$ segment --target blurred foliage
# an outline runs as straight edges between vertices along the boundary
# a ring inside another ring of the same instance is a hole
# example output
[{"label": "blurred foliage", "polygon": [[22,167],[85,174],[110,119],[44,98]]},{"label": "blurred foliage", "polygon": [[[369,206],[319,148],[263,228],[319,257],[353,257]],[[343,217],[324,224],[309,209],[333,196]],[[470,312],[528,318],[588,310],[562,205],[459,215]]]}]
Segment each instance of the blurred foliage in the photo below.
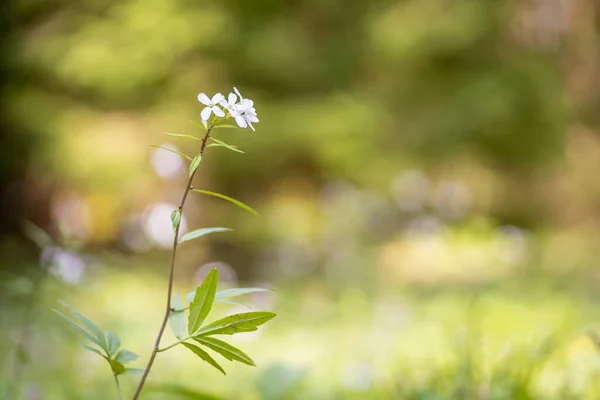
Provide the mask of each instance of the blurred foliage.
[{"label": "blurred foliage", "polygon": [[[104,399],[113,395],[98,363],[66,342],[62,326],[48,311],[62,298],[120,335],[125,345],[146,357],[160,315],[172,206],[179,198],[188,166],[149,145],[165,145],[192,154],[196,149],[184,140],[158,133],[197,134],[200,108],[197,93],[227,92],[234,85],[255,101],[260,120],[256,132],[223,130],[216,136],[246,152],[240,155],[218,147],[208,149],[195,187],[239,199],[260,213],[257,218],[218,198],[194,194],[182,221],[188,231],[205,226],[231,226],[236,234],[187,245],[179,255],[178,284],[181,293],[189,292],[215,266],[226,287],[248,282],[277,288],[276,295],[251,297],[258,307],[277,311],[281,318],[254,343],[264,354],[257,371],[232,370],[236,385],[193,365],[182,353],[160,359],[147,398],[237,399],[464,399],[597,399],[599,360],[582,331],[598,322],[600,187],[597,176],[600,166],[600,8],[594,1],[278,0],[86,0],[7,0],[1,6],[0,179],[0,325],[3,386],[15,381],[28,399]],[[31,219],[54,239],[39,252],[22,224]],[[15,349],[28,348],[28,357],[13,357]]]}]

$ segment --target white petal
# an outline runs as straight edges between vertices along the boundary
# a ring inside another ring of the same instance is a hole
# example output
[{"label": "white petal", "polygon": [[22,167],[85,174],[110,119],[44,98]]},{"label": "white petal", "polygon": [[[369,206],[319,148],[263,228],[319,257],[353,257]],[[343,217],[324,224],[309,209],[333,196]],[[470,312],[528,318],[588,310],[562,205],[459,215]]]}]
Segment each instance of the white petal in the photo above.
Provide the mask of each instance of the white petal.
[{"label": "white petal", "polygon": [[210,101],[210,100],[206,94],[204,93],[200,93],[199,92],[198,99],[202,104],[209,105]]},{"label": "white petal", "polygon": [[249,121],[254,122],[259,122],[259,120],[256,115],[248,115],[246,119]]},{"label": "white petal", "polygon": [[224,98],[220,100],[219,103],[222,107],[226,108],[230,108],[230,103],[229,105],[228,101]]},{"label": "white petal", "polygon": [[237,99],[237,96],[233,93],[229,93],[228,98],[228,103],[232,106],[236,103]]},{"label": "white petal", "polygon": [[214,106],[211,108],[213,113],[219,117],[224,117],[225,115],[224,111],[219,107],[218,106]]},{"label": "white petal", "polygon": [[240,97],[240,100],[244,99],[243,98],[239,91],[235,86],[234,89],[234,90],[236,94]]},{"label": "white petal", "polygon": [[201,115],[201,119],[204,120],[208,120],[208,119],[210,116],[212,111],[210,107],[206,107],[202,110]]},{"label": "white petal", "polygon": [[249,121],[248,120],[248,124],[253,131],[255,131],[255,128],[253,127],[251,122]]},{"label": "white petal", "polygon": [[202,120],[202,123],[205,128],[208,128],[207,124],[207,120]]},{"label": "white petal", "polygon": [[223,100],[224,96],[220,93],[218,93],[214,95],[210,101],[213,105],[219,103],[222,98]]},{"label": "white petal", "polygon": [[247,123],[245,119],[241,116],[240,117],[239,115],[235,117],[235,120],[239,127],[240,126],[241,128],[245,128],[247,127]]}]

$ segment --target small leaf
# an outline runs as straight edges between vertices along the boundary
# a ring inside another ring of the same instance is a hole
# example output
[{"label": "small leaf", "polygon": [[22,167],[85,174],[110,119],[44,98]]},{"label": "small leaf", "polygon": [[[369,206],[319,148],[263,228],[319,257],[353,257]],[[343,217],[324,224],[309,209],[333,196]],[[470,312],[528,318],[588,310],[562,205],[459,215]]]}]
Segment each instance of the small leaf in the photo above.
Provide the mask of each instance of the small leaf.
[{"label": "small leaf", "polygon": [[174,210],[171,215],[171,218],[173,229],[175,229],[179,226],[181,218],[181,211],[178,207],[178,209]]},{"label": "small leaf", "polygon": [[231,145],[224,142],[220,140],[211,137],[209,138],[215,142],[215,143],[208,144],[207,147],[224,147],[232,151],[240,153],[246,153],[243,151],[238,149],[237,146]]},{"label": "small leaf", "polygon": [[192,158],[189,156],[185,154],[169,148],[163,146],[155,145],[150,145],[150,147],[152,147],[160,149],[165,150],[178,155],[189,160],[190,161],[192,161]]},{"label": "small leaf", "polygon": [[202,139],[192,135],[184,134],[171,133],[167,132],[162,132],[161,134],[174,137],[179,137],[192,139],[201,141]]},{"label": "small leaf", "polygon": [[115,334],[107,330],[106,335],[108,342],[108,352],[110,356],[113,356],[119,349],[121,345],[120,338]]},{"label": "small leaf", "polygon": [[253,360],[241,350],[225,342],[218,339],[206,336],[198,336],[193,338],[203,345],[222,355],[222,356],[231,361],[237,361],[252,366],[256,366]]},{"label": "small leaf", "polygon": [[245,210],[253,214],[258,216],[258,213],[253,209],[240,201],[225,195],[218,193],[205,190],[195,189],[192,190],[195,191],[195,192],[212,196],[225,200],[232,203]]},{"label": "small leaf", "polygon": [[59,301],[61,305],[68,309],[74,317],[78,320],[96,337],[97,341],[98,342],[94,342],[99,345],[102,349],[108,352],[109,351],[104,333],[93,321],[81,314],[76,310],[68,305],[64,301]]},{"label": "small leaf", "polygon": [[113,372],[116,376],[123,374],[126,370],[125,366],[117,360],[112,359],[110,360],[109,361],[110,365]]},{"label": "small leaf", "polygon": [[213,126],[213,128],[231,128],[236,129],[239,127],[231,124],[220,124],[218,125]]},{"label": "small leaf", "polygon": [[189,122],[198,127],[204,130],[208,129],[202,124],[198,123],[194,121],[189,121]]},{"label": "small leaf", "polygon": [[272,291],[272,289],[260,288],[231,288],[233,289],[228,289],[216,292],[216,297],[221,299],[223,298],[227,298],[240,296],[252,293],[267,292]]},{"label": "small leaf", "polygon": [[225,375],[227,375],[226,374],[222,367],[206,352],[197,346],[191,344],[186,342],[181,343],[186,347],[192,351],[202,359],[220,371]]},{"label": "small leaf", "polygon": [[96,337],[80,326],[74,322],[64,314],[57,310],[53,309],[53,311],[59,315],[62,318],[75,330],[83,334],[84,335],[91,341],[103,349],[106,347],[104,341],[99,341],[97,337]]},{"label": "small leaf", "polygon": [[134,361],[140,357],[136,354],[128,350],[124,349],[119,352],[115,358],[115,360],[116,360],[122,364],[126,364]]},{"label": "small leaf", "polygon": [[107,357],[103,353],[96,349],[86,345],[83,344],[81,345],[84,349],[99,355],[100,356],[106,359]]},{"label": "small leaf", "polygon": [[184,308],[180,296],[178,292],[174,292],[172,298],[170,307],[175,310],[180,310],[178,311],[169,311],[169,323],[172,330],[174,334],[177,339],[181,339],[184,337],[186,330],[186,316],[184,311],[181,310]]},{"label": "small leaf", "polygon": [[127,368],[123,375],[129,375],[140,374],[144,372],[144,369],[134,368]]},{"label": "small leaf", "polygon": [[211,270],[202,283],[197,289],[193,300],[190,305],[188,331],[190,335],[197,331],[211,310],[214,301],[218,279],[218,270],[215,268]]},{"label": "small leaf", "polygon": [[232,335],[237,333],[254,331],[258,329],[257,327],[265,323],[275,317],[277,314],[270,312],[249,312],[247,313],[235,314],[216,321],[204,327],[198,331],[196,335],[202,335],[204,336],[220,334],[227,334]]},{"label": "small leaf", "polygon": [[189,176],[191,177],[194,173],[198,167],[201,161],[202,156],[199,154],[195,156],[190,165],[189,170]]},{"label": "small leaf", "polygon": [[212,227],[210,228],[203,228],[192,231],[187,233],[181,238],[179,243],[183,243],[183,242],[195,239],[209,234],[221,232],[232,231],[232,230],[228,228],[218,227]]}]

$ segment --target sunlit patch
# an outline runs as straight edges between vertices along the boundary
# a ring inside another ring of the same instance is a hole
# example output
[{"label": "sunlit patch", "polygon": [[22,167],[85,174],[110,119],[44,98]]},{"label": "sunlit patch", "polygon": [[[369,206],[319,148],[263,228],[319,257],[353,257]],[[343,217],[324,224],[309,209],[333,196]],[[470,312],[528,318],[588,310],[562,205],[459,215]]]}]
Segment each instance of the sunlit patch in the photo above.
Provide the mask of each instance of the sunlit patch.
[{"label": "sunlit patch", "polygon": [[[144,211],[144,231],[148,239],[156,245],[167,249],[173,245],[174,233],[170,217],[172,212],[178,207],[172,204],[159,202],[151,205]],[[187,229],[187,223],[184,216],[182,215],[180,225],[180,232],[184,233]]]},{"label": "sunlit patch", "polygon": [[[154,170],[161,178],[168,179],[175,177],[182,169],[184,165],[184,160],[178,155],[171,152],[156,148],[150,153],[150,163]],[[181,150],[171,144],[163,144],[162,147],[168,148],[179,152]]]},{"label": "sunlit patch", "polygon": [[76,285],[81,282],[85,274],[85,264],[81,257],[74,253],[70,252],[64,251],[56,247],[47,247],[42,253],[41,258],[42,264],[48,265],[50,273],[65,283],[72,285]]},{"label": "sunlit patch", "polygon": [[504,226],[497,229],[496,236],[496,243],[497,253],[500,260],[508,264],[521,264],[527,261],[529,257],[530,240],[528,231],[514,226]]}]

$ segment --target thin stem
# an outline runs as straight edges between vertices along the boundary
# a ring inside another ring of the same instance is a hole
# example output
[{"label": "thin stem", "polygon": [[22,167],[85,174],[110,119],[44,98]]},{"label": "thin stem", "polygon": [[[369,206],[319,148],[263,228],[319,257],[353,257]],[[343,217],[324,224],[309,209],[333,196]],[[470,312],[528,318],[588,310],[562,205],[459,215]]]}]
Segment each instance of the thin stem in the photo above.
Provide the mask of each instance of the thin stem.
[{"label": "thin stem", "polygon": [[123,400],[122,392],[121,389],[120,384],[118,378],[119,377],[115,374],[113,374],[117,390],[118,396],[118,400]]},{"label": "thin stem", "polygon": [[[151,368],[159,351],[160,342],[168,321],[170,310],[171,312],[171,299],[173,286],[175,263],[176,254],[179,240],[180,224],[178,224],[175,228],[169,277],[167,295],[166,308],[164,316],[160,327],[157,336],[152,353],[137,388],[132,400],[137,400],[139,397]],[[185,189],[178,208],[182,214],[185,203],[190,190],[193,179],[198,169],[197,167],[190,176]],[[202,144],[199,151],[199,155],[202,157],[210,136],[212,125],[207,128],[206,134],[202,140]]]},{"label": "thin stem", "polygon": [[191,338],[190,336],[187,337],[182,339],[170,345],[163,348],[158,349],[157,352],[163,352],[172,348],[178,345]]}]

